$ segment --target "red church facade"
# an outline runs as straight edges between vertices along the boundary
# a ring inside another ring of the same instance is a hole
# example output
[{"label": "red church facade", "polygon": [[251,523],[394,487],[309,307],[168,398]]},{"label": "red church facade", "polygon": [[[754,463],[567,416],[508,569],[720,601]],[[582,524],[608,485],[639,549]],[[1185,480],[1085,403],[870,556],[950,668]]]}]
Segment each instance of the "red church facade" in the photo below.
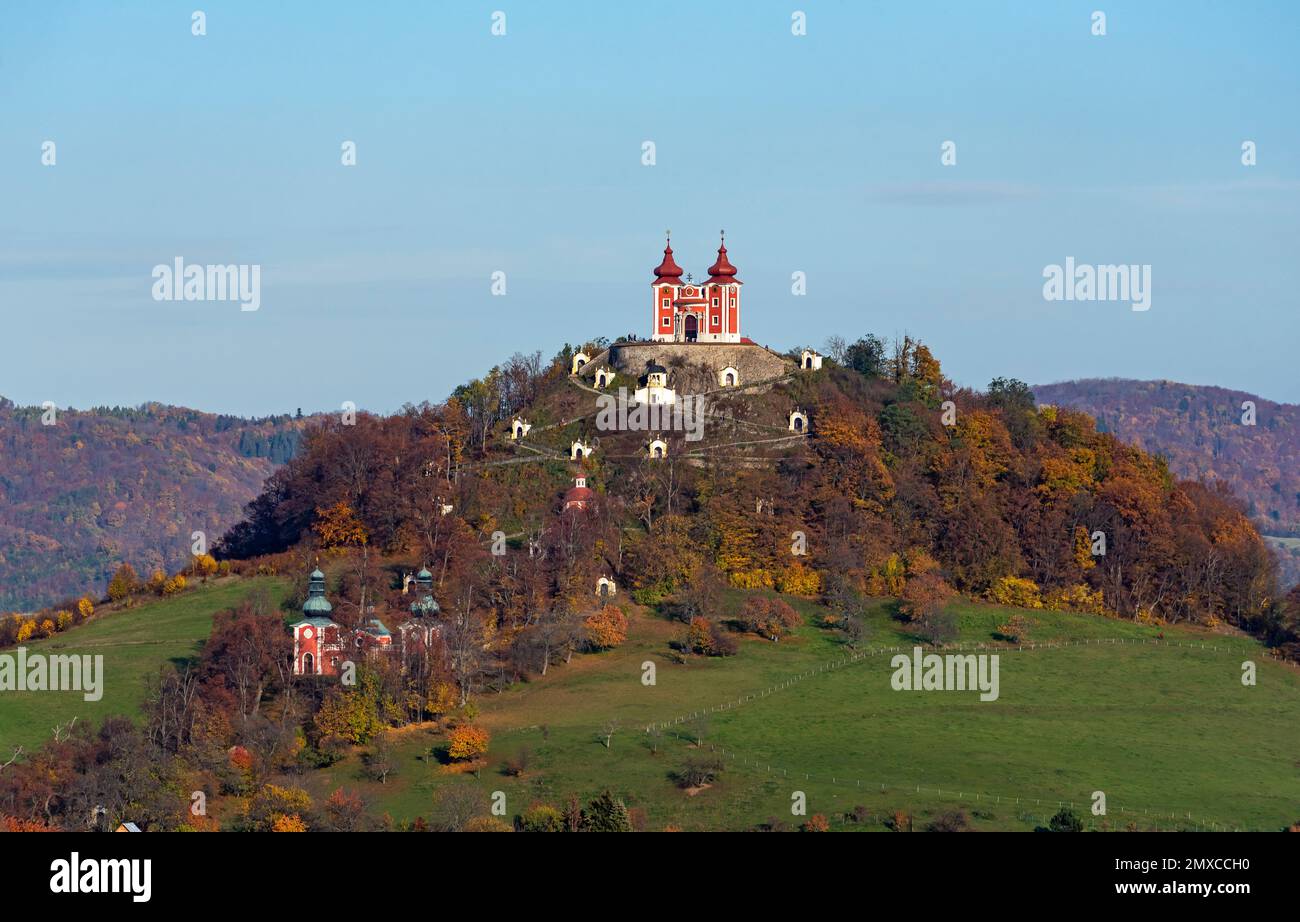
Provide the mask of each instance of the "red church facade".
[{"label": "red church facade", "polygon": [[708,270],[710,276],[703,282],[695,282],[689,274],[683,280],[683,269],[675,263],[670,237],[667,242],[662,263],[653,270],[656,279],[652,282],[652,340],[662,342],[699,342],[732,343],[741,342],[740,323],[740,291],[742,283],[737,277],[737,268],[729,262],[724,237],[715,262]]},{"label": "red church facade", "polygon": [[339,674],[341,664],[348,656],[341,628],[331,618],[332,606],[325,597],[325,575],[317,568],[309,577],[308,597],[303,607],[303,620],[290,625],[294,641],[294,653],[293,674],[315,676],[323,675],[335,676]]}]

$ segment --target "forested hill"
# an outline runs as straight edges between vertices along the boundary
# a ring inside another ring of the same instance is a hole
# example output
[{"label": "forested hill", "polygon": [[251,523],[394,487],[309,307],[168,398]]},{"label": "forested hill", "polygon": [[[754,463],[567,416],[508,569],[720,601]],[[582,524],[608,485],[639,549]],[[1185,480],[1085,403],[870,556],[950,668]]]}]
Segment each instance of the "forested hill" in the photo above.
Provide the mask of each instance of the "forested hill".
[{"label": "forested hill", "polygon": [[[1268,534],[1300,536],[1300,406],[1276,403],[1242,391],[1164,381],[1141,381],[1122,379],[1087,379],[1034,387],[1039,402],[1077,408],[1096,418],[1099,431],[1114,433],[1121,440],[1167,457],[1171,469],[1178,477],[1226,482],[1246,503],[1248,512]],[[1245,402],[1255,404],[1255,425],[1243,423]]]},{"label": "forested hill", "polygon": [[[953,387],[928,349],[907,338],[891,347],[870,336],[815,371],[794,370],[771,386],[715,390],[698,440],[666,431],[666,458],[647,458],[652,432],[602,429],[596,391],[570,375],[569,349],[547,363],[520,357],[461,387],[445,405],[414,407],[388,418],[360,415],[353,427],[326,420],[309,431],[299,456],[277,471],[242,523],[224,537],[217,554],[245,559],[301,546],[314,551],[346,538],[411,565],[433,564],[440,600],[524,640],[544,615],[585,608],[599,576],[611,576],[646,605],[670,598],[702,611],[713,582],[823,597],[838,610],[849,610],[855,597],[952,590],[1025,606],[1112,612],[1125,618],[1231,624],[1258,630],[1276,598],[1273,561],[1255,528],[1229,494],[1174,478],[1161,460],[1095,429],[1093,418],[1077,411],[1037,406],[1027,384],[999,379],[983,394]],[[595,448],[581,468],[594,495],[589,513],[565,514],[561,498],[573,484],[569,450],[576,441]],[[486,551],[498,531],[535,544],[538,554],[497,558]],[[517,414],[533,426],[522,442],[509,439],[510,421]],[[669,385],[694,380],[690,368],[668,362]],[[792,433],[789,414],[798,407],[808,415],[806,431]]]},{"label": "forested hill", "polygon": [[204,531],[210,541],[239,519],[241,508],[258,492],[269,473],[294,455],[307,420],[286,416],[249,420],[154,404],[139,407],[57,411],[53,425],[43,425],[41,407],[20,407],[0,396],[0,611],[29,610],[71,596],[101,592],[115,565],[127,559],[139,568],[176,570],[189,560],[192,532]]}]

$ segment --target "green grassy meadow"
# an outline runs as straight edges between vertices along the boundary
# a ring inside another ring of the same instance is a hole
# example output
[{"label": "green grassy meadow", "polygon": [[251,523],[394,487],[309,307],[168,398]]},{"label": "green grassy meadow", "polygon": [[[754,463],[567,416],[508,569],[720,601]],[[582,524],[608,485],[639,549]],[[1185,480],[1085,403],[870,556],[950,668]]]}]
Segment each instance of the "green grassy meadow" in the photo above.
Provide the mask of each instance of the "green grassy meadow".
[{"label": "green grassy meadow", "polygon": [[[808,812],[825,814],[835,830],[881,830],[894,811],[908,811],[919,829],[944,810],[963,809],[976,830],[1026,830],[1044,824],[1064,801],[1096,828],[1103,820],[1089,815],[1092,791],[1105,791],[1110,828],[1277,829],[1300,818],[1300,671],[1270,659],[1251,638],[1194,630],[1149,627],[1087,615],[1042,611],[1022,612],[1031,622],[1029,645],[1017,651],[992,637],[1014,610],[970,602],[958,603],[963,643],[999,646],[1000,697],[983,703],[975,692],[904,692],[891,689],[893,651],[854,660],[836,633],[817,626],[825,608],[792,598],[807,623],[778,644],[746,636],[734,658],[676,657],[668,644],[684,627],[629,603],[630,637],[621,648],[553,665],[548,675],[476,698],[476,721],[493,733],[488,765],[478,776],[448,773],[431,754],[444,740],[437,728],[422,725],[396,731],[398,771],[383,785],[364,777],[359,749],[341,762],[287,782],[303,785],[320,801],[339,786],[363,793],[371,813],[406,820],[433,813],[435,791],[445,785],[473,785],[487,807],[492,792],[505,792],[508,819],[538,799],[560,806],[571,793],[586,801],[607,788],[644,813],[646,829],[750,829],[770,818],[795,827],[804,819],[791,814],[792,794],[804,792]],[[148,681],[165,662],[192,658],[209,632],[212,615],[263,589],[277,604],[288,590],[285,581],[269,578],[218,581],[171,599],[143,604],[27,646],[31,652],[105,654],[105,698],[90,704],[78,693],[0,693],[0,747],[41,745],[55,725],[76,717],[94,722],[111,713],[138,714]],[[705,753],[721,757],[726,767],[714,785],[688,795],[672,777],[688,758]],[[883,600],[871,612],[865,649],[914,645]],[[503,774],[504,762],[526,748],[530,766],[520,778]],[[1241,663],[1258,663],[1258,685],[1242,686]],[[746,594],[735,590],[725,600],[729,611],[739,610]],[[869,817],[850,823],[843,815],[861,805]],[[655,684],[642,684],[645,663],[655,665]],[[610,720],[619,721],[608,749],[603,738]],[[667,725],[659,736],[644,732],[654,723]]]},{"label": "green grassy meadow", "polygon": [[[30,654],[103,654],[103,698],[93,702],[85,701],[81,692],[0,692],[0,752],[7,754],[14,745],[32,749],[49,739],[55,726],[72,720],[96,722],[111,714],[139,715],[148,683],[168,660],[179,664],[195,656],[210,632],[213,613],[235,606],[254,592],[265,591],[276,605],[288,591],[285,582],[269,576],[244,580],[233,578],[221,579],[171,598],[143,603],[137,607],[98,615],[89,623],[52,637],[23,644]],[[12,647],[0,653],[14,653]]]},{"label": "green grassy meadow", "polygon": [[[1164,628],[1165,640],[1157,643],[1158,629],[1091,616],[1031,611],[1033,644],[1090,641],[1076,646],[1000,651],[1000,699],[982,703],[974,692],[894,692],[888,654],[812,672],[849,654],[833,633],[813,626],[819,607],[799,602],[811,623],[778,644],[747,637],[737,657],[672,663],[665,643],[681,627],[644,613],[634,617],[627,645],[553,668],[548,676],[481,699],[477,721],[493,730],[490,764],[478,777],[447,774],[428,753],[441,739],[432,729],[411,729],[400,735],[400,772],[382,785],[366,780],[355,757],[315,774],[308,782],[320,797],[339,785],[363,791],[374,811],[403,819],[430,814],[435,789],[444,784],[476,784],[486,802],[493,791],[505,792],[509,816],[540,799],[559,805],[572,792],[586,801],[606,787],[645,812],[647,829],[748,829],[773,817],[791,826],[793,792],[805,792],[808,813],[823,813],[836,829],[880,830],[896,809],[911,812],[918,830],[942,810],[964,809],[976,830],[1034,829],[1067,802],[1094,827],[1103,821],[1089,815],[1092,791],[1105,792],[1110,828],[1278,828],[1300,819],[1300,725],[1300,674],[1268,658],[1251,639]],[[722,756],[727,766],[717,784],[690,796],[674,784],[671,776],[698,748],[699,733],[705,750]],[[964,602],[959,606],[964,643],[987,643],[1011,610]],[[882,602],[872,616],[872,646],[912,644]],[[644,732],[646,724],[696,714],[738,699],[744,703],[669,727],[657,741]],[[522,778],[506,777],[502,762],[528,748],[531,766]],[[1258,685],[1241,685],[1241,662],[1258,662]],[[867,823],[849,823],[841,817],[859,805],[871,814]],[[642,685],[641,663],[656,662],[656,685]],[[621,721],[607,750],[602,733],[611,717]],[[802,674],[806,676],[772,693],[744,700]]]}]

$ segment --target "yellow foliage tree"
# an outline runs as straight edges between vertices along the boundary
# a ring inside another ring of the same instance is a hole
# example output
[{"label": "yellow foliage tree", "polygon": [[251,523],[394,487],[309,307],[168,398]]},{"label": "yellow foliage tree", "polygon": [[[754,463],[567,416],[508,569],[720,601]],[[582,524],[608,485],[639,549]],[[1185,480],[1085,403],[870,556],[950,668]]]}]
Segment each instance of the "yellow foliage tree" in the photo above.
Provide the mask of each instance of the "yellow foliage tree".
[{"label": "yellow foliage tree", "polygon": [[463,832],[514,832],[513,827],[497,817],[489,816],[482,816],[470,819],[463,828]]},{"label": "yellow foliage tree", "polygon": [[323,548],[340,548],[352,546],[362,546],[368,543],[369,537],[367,531],[351,507],[346,502],[340,501],[329,507],[316,509],[316,520],[313,527]]},{"label": "yellow foliage tree", "polygon": [[1039,586],[1031,580],[1010,576],[1005,576],[998,580],[989,590],[989,600],[1001,605],[1033,609],[1043,609]]},{"label": "yellow foliage tree", "polygon": [[775,587],[779,592],[803,596],[810,596],[818,594],[821,589],[821,577],[817,571],[800,563],[796,563],[777,572]]},{"label": "yellow foliage tree", "polygon": [[483,755],[488,751],[490,736],[487,730],[470,724],[465,724],[448,731],[448,756],[455,760],[471,760]]}]

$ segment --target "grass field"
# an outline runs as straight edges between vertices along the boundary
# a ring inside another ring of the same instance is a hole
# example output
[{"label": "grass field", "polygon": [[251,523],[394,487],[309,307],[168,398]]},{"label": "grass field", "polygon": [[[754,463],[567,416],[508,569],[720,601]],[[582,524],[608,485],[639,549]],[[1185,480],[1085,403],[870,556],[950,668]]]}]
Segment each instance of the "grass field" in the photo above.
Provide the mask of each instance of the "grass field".
[{"label": "grass field", "polygon": [[287,591],[284,582],[268,577],[246,580],[225,579],[188,591],[174,598],[145,603],[136,608],[104,614],[87,624],[50,638],[25,644],[29,654],[103,654],[103,698],[94,702],[85,701],[81,692],[0,692],[0,751],[7,755],[13,746],[36,747],[51,736],[52,728],[73,719],[95,722],[110,714],[139,715],[147,683],[167,661],[182,662],[194,656],[210,632],[213,613],[233,606],[252,593],[265,590],[276,605]]},{"label": "grass field", "polygon": [[[1033,829],[1068,801],[1093,825],[1088,809],[1094,790],[1106,793],[1109,826],[1275,829],[1300,820],[1300,672],[1270,659],[1250,638],[1170,628],[1159,629],[1086,615],[1030,611],[1032,649],[1001,648],[999,700],[982,703],[975,692],[894,692],[890,652],[854,660],[835,634],[815,626],[824,608],[792,599],[809,623],[778,644],[746,636],[735,658],[673,660],[667,644],[683,627],[631,605],[629,641],[620,648],[553,666],[548,675],[477,699],[478,721],[493,732],[488,766],[477,776],[448,774],[431,754],[443,737],[428,726],[397,731],[398,772],[382,785],[363,777],[359,751],[332,767],[294,779],[321,800],[339,785],[363,793],[373,813],[408,819],[432,814],[435,792],[444,785],[473,785],[486,808],[491,792],[505,792],[508,818],[538,799],[559,805],[572,793],[587,801],[606,787],[646,814],[646,829],[749,829],[773,817],[793,827],[792,794],[805,793],[808,813],[824,813],[836,829],[880,830],[894,810],[910,811],[919,829],[940,812],[962,808],[976,829]],[[264,578],[215,583],[167,600],[112,614],[65,634],[26,645],[32,652],[105,653],[106,689],[103,700],[87,704],[78,693],[0,694],[0,747],[40,745],[54,725],[75,716],[92,722],[110,713],[138,714],[147,681],[165,661],[191,658],[209,632],[212,614],[263,588],[277,604],[287,589],[280,579]],[[963,644],[988,644],[1012,610],[967,602],[958,604]],[[714,785],[690,796],[674,784],[672,774],[701,749],[722,758],[726,768]],[[869,648],[913,645],[883,601],[871,612]],[[521,779],[505,776],[503,763],[527,748],[530,766]],[[1258,685],[1242,686],[1241,663],[1258,663]],[[860,804],[871,818],[851,824],[842,815]],[[642,684],[644,663],[656,664],[655,685]],[[607,749],[603,735],[611,718],[620,722]],[[644,733],[651,723],[668,724],[661,737]],[[737,610],[744,594],[732,592],[727,605]]]},{"label": "grass field", "polygon": [[[411,729],[400,736],[400,773],[381,785],[365,780],[355,757],[312,776],[308,783],[319,797],[338,785],[361,790],[375,810],[403,819],[431,813],[435,788],[447,784],[475,784],[486,802],[492,791],[504,791],[510,816],[539,799],[559,805],[571,792],[586,800],[607,787],[647,814],[647,828],[746,829],[774,817],[790,825],[793,792],[805,792],[808,812],[828,815],[834,828],[879,829],[895,809],[912,812],[918,829],[940,811],[962,808],[977,829],[1031,829],[1044,824],[1063,800],[1096,826],[1088,811],[1093,791],[1105,792],[1111,827],[1277,828],[1300,819],[1300,725],[1300,679],[1294,669],[1267,659],[1250,639],[1167,629],[1161,643],[1154,628],[1082,615],[1033,611],[1032,641],[1078,643],[1064,648],[1001,651],[1000,699],[985,703],[969,692],[894,692],[888,654],[810,673],[848,654],[832,633],[810,625],[778,644],[748,638],[735,658],[670,662],[665,642],[681,628],[644,613],[634,617],[630,640],[622,648],[554,668],[548,676],[481,699],[479,721],[494,732],[489,765],[478,778],[446,774],[428,752],[441,738],[429,729]],[[670,776],[696,749],[696,733],[727,765],[718,783],[692,796],[675,786]],[[1009,610],[964,602],[960,607],[963,641],[986,644]],[[882,603],[872,617],[872,646],[911,644]],[[644,727],[729,703],[728,709],[670,726],[654,753]],[[523,747],[530,751],[530,768],[521,780],[504,776],[501,763]],[[1255,688],[1241,685],[1241,663],[1248,658],[1260,664]],[[840,816],[860,804],[872,814],[867,823],[846,823]],[[657,663],[655,686],[642,685],[642,662]],[[610,717],[621,721],[609,749],[604,746],[603,730]],[[788,682],[800,673],[806,677],[751,701],[745,697]]]}]

